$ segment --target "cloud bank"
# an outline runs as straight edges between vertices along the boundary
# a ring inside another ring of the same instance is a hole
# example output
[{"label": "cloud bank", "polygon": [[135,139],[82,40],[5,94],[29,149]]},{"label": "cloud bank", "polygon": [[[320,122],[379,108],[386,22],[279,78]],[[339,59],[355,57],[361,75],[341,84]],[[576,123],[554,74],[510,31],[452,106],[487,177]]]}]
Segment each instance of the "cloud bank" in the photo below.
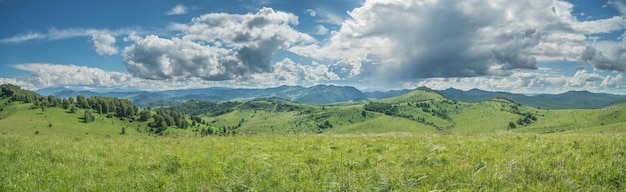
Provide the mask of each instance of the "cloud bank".
[{"label": "cloud bank", "polygon": [[127,38],[134,43],[123,50],[124,62],[130,73],[138,77],[149,79],[169,79],[177,77],[196,77],[208,80],[220,81],[241,78],[249,78],[252,74],[273,72],[272,61],[276,52],[290,47],[313,42],[313,38],[308,35],[294,30],[291,25],[298,25],[298,17],[292,14],[274,10],[270,8],[264,8],[255,13],[251,13],[242,15],[221,13],[213,13],[194,18],[190,24],[173,24],[171,28],[181,32],[179,36],[170,38],[162,38],[153,35],[141,37],[135,35]]},{"label": "cloud bank", "polygon": [[[15,79],[3,77],[0,81],[19,83],[33,87],[68,85],[155,87],[251,86],[310,85],[318,83],[339,82],[355,85],[393,85],[397,88],[412,88],[425,85],[434,88],[456,87],[461,88],[467,87],[501,91],[512,91],[529,93],[563,91],[570,89],[606,90],[613,89],[623,93],[626,88],[623,74],[626,70],[626,20],[623,1],[609,1],[605,6],[619,10],[622,15],[600,19],[580,21],[573,15],[574,5],[566,1],[525,0],[515,1],[495,0],[491,1],[477,0],[460,1],[448,0],[431,1],[427,0],[365,0],[360,7],[348,11],[349,18],[341,18],[323,9],[308,9],[303,14],[319,21],[306,28],[315,38],[296,29],[299,24],[298,15],[266,7],[248,14],[210,13],[195,17],[187,23],[173,23],[159,35],[146,35],[127,29],[118,30],[77,28],[62,30],[51,29],[46,33],[28,33],[1,39],[0,43],[17,43],[34,40],[56,40],[77,37],[88,37],[93,49],[100,55],[120,55],[128,73],[112,72],[74,65],[40,64],[17,64],[15,68],[33,73],[32,75]],[[594,67],[578,70],[569,74],[541,69],[540,64],[547,61],[569,61]],[[170,15],[187,14],[186,6],[177,5],[166,13]],[[607,39],[606,34],[623,34],[616,39]],[[299,57],[291,58],[277,55],[285,52]]]},{"label": "cloud bank", "polygon": [[368,0],[361,6],[349,12],[350,18],[342,22],[340,30],[332,32],[329,40],[323,44],[317,44],[304,47],[294,47],[289,50],[312,58],[332,60],[335,72],[359,79],[366,78],[395,81],[437,77],[467,77],[511,75],[515,70],[522,69],[537,70],[537,61],[554,60],[581,60],[603,70],[624,71],[626,67],[623,45],[609,46],[601,50],[593,44],[592,36],[626,29],[624,16],[581,22],[572,15],[573,4],[562,1],[548,1],[530,0],[513,2],[501,0],[491,1],[473,0],[460,2],[451,0],[431,1],[414,0],[406,1]]}]

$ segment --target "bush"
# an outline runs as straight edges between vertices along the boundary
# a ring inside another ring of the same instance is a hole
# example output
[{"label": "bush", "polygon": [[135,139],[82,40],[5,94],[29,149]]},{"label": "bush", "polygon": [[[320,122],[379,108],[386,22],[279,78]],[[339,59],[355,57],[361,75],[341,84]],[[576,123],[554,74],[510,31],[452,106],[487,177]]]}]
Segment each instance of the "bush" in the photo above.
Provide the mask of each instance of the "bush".
[{"label": "bush", "polygon": [[509,124],[508,128],[511,129],[515,129],[517,127],[515,123],[513,122],[509,122]]}]

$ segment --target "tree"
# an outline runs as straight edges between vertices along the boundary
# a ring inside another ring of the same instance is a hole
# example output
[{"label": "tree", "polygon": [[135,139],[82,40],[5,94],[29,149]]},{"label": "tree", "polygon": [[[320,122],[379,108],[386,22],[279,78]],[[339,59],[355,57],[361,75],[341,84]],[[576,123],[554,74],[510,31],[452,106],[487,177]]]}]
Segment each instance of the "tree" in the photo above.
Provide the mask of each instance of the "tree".
[{"label": "tree", "polygon": [[87,123],[93,122],[95,119],[95,118],[91,112],[89,112],[91,111],[87,109],[86,111],[85,109],[84,118],[84,122]]},{"label": "tree", "polygon": [[56,98],[55,100],[54,96],[50,95],[47,97],[47,103],[51,106],[56,106]]},{"label": "tree", "polygon": [[89,104],[88,101],[85,96],[81,95],[78,95],[77,97],[77,101],[80,108],[87,109],[89,108]]},{"label": "tree", "polygon": [[151,113],[150,108],[147,108],[143,109],[140,115],[139,121],[140,121],[144,122],[149,120],[151,117]]},{"label": "tree", "polygon": [[64,98],[62,100],[62,108],[64,109],[68,109],[70,105],[69,100]]},{"label": "tree", "polygon": [[97,104],[97,109],[99,114],[102,114],[103,112],[103,106],[101,104]]},{"label": "tree", "polygon": [[70,109],[70,113],[76,113],[77,109],[75,104],[71,104]]}]

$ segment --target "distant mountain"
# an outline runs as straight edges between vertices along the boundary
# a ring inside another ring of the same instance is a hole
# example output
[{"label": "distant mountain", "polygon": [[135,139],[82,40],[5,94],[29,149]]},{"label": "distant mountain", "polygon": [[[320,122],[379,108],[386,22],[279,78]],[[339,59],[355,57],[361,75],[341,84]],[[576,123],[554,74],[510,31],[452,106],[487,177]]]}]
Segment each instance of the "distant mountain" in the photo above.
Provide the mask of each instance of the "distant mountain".
[{"label": "distant mountain", "polygon": [[[185,102],[191,100],[201,100],[221,102],[236,100],[250,100],[265,97],[275,97],[306,104],[327,104],[351,101],[367,101],[367,99],[381,99],[397,97],[409,93],[415,90],[400,90],[363,92],[353,87],[328,85],[319,85],[311,87],[291,86],[284,86],[260,89],[228,88],[220,87],[159,91],[155,92],[137,91],[121,91],[101,93],[90,91],[78,91],[65,88],[48,88],[35,91],[42,95],[52,95],[59,98],[74,97],[78,95],[91,96],[103,96],[129,99],[134,103],[141,106],[168,106]],[[456,89],[434,90],[424,87],[415,89],[428,92],[436,92],[448,98],[459,101],[471,103],[494,99],[499,97],[508,99],[515,102],[530,106],[548,109],[579,109],[602,108],[626,102],[626,96],[601,93],[593,93],[586,91],[572,91],[560,94],[544,94],[531,96],[504,92],[493,92],[476,89],[465,91]]]},{"label": "distant mountain", "polygon": [[45,88],[37,90],[35,92],[41,95],[45,96],[50,95],[54,95],[63,91],[70,91],[72,90],[67,88],[61,87],[52,87],[50,88]]},{"label": "distant mountain", "polygon": [[476,102],[488,100],[500,97],[508,99],[525,105],[548,109],[589,109],[602,108],[626,102],[626,95],[617,95],[602,93],[594,93],[586,91],[571,91],[560,94],[544,94],[531,96],[520,94],[516,94],[504,92],[493,92],[476,89],[473,89],[466,91],[450,88],[445,90],[437,91],[441,94],[451,99],[466,102]]},{"label": "distant mountain", "polygon": [[326,104],[363,99],[367,98],[368,96],[356,88],[347,86],[321,85],[311,87],[293,86],[284,86],[262,89],[249,89],[227,88],[219,87],[195,89],[172,90],[152,92],[114,92],[100,93],[89,91],[76,91],[68,89],[44,89],[36,91],[40,94],[45,95],[52,95],[59,98],[76,97],[77,95],[92,96],[103,96],[123,98],[131,100],[134,103],[141,106],[160,106],[158,105],[181,103],[190,100],[204,100],[221,102],[233,100],[249,100],[262,97],[276,97],[307,104]]}]

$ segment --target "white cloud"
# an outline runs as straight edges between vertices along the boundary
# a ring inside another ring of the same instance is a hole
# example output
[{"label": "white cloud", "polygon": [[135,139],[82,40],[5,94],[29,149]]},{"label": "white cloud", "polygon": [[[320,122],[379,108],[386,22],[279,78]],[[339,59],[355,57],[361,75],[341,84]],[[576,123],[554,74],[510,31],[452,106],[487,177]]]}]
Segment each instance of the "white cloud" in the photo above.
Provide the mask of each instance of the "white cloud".
[{"label": "white cloud", "polygon": [[187,7],[181,4],[179,4],[173,7],[173,8],[166,12],[166,15],[181,15],[186,14],[187,10]]},{"label": "white cloud", "polygon": [[317,28],[316,29],[315,34],[318,35],[324,35],[328,34],[328,32],[329,30],[325,27],[323,25],[319,25],[315,27]]},{"label": "white cloud", "polygon": [[626,2],[622,0],[609,0],[607,3],[607,5],[611,5],[612,6],[619,11],[622,15],[626,15]]},{"label": "white cloud", "polygon": [[317,12],[315,10],[311,9],[308,9],[304,12],[308,13],[311,17],[316,17],[317,16]]},{"label": "white cloud", "polygon": [[30,72],[32,73],[30,75],[18,78],[18,80],[32,85],[32,87],[42,88],[47,87],[52,87],[64,85],[84,85],[102,87],[125,87],[129,81],[133,79],[129,74],[118,72],[107,72],[101,69],[82,66],[41,63],[29,63],[27,64],[18,64],[14,66],[17,69]]},{"label": "white cloud", "polygon": [[452,78],[432,78],[422,79],[416,82],[405,82],[404,86],[408,88],[424,86],[434,89],[441,89],[454,88],[466,90],[476,88],[491,91],[500,91],[529,94],[544,93],[561,93],[572,90],[585,90],[599,92],[605,92],[621,94],[626,94],[626,82],[622,73],[618,73],[614,75],[603,75],[586,71],[583,69],[578,71],[572,76],[568,76],[563,74],[545,73],[538,71],[516,71],[510,76],[506,77],[500,76],[478,77]]},{"label": "white cloud", "polygon": [[116,41],[115,37],[109,34],[93,34],[91,38],[95,50],[98,54],[103,55],[110,55],[117,54],[118,50],[114,45]]},{"label": "white cloud", "polygon": [[60,30],[53,28],[49,29],[47,33],[31,32],[24,34],[17,35],[12,37],[0,39],[0,43],[19,43],[27,41],[36,40],[57,40],[70,38],[81,37],[91,37],[97,34],[106,34],[114,36],[127,35],[133,33],[135,33],[139,30],[137,29],[126,28],[117,30],[102,29],[84,28],[72,28]]},{"label": "white cloud", "polygon": [[30,32],[30,33],[23,34],[7,38],[0,39],[0,43],[17,43],[32,40],[36,39],[40,39],[44,38],[44,36],[43,34]]},{"label": "white cloud", "polygon": [[319,17],[320,19],[318,22],[330,24],[335,25],[341,25],[345,18],[342,17],[336,14],[331,11],[324,9],[318,9],[316,12],[316,17]]},{"label": "white cloud", "polygon": [[303,65],[295,63],[288,58],[275,64],[274,72],[263,74],[254,74],[247,78],[240,77],[231,80],[217,81],[208,80],[196,77],[174,77],[169,79],[159,80],[154,80],[136,77],[128,73],[105,71],[101,69],[83,66],[60,64],[38,63],[29,63],[13,65],[17,69],[30,72],[30,75],[13,78],[0,78],[0,84],[4,84],[8,83],[17,85],[27,89],[34,90],[49,87],[89,87],[95,89],[117,88],[122,89],[161,90],[176,88],[177,89],[219,86],[240,87],[261,87],[285,85],[313,85],[322,82],[330,81],[339,79],[337,75],[329,71],[327,67],[323,65]]},{"label": "white cloud", "polygon": [[601,85],[601,83],[607,78],[599,74],[594,73],[590,73],[585,70],[580,70],[576,72],[576,73],[573,77],[568,79],[567,82],[566,86],[571,87],[588,87]]},{"label": "white cloud", "polygon": [[126,35],[137,32],[139,30],[137,29],[126,28],[117,30],[85,28],[72,28],[60,30],[52,28],[46,33],[41,33],[33,32],[22,34],[7,38],[0,39],[0,43],[21,43],[26,41],[41,40],[47,41],[81,37],[88,37],[92,44],[95,51],[101,55],[113,55],[118,53],[118,50],[115,46],[116,40],[115,36]]},{"label": "white cloud", "polygon": [[315,65],[304,65],[293,62],[291,59],[286,58],[286,59],[276,63],[274,67],[274,72],[270,74],[264,75],[259,74],[254,78],[262,79],[267,78],[271,79],[270,82],[278,83],[277,85],[289,84],[291,85],[314,84],[318,82],[324,81],[335,80],[339,80],[339,76],[332,72],[330,72],[329,68],[324,65],[317,64]]},{"label": "white cloud", "polygon": [[[171,79],[175,77],[200,77],[209,80],[227,80],[236,78],[238,76],[245,75],[251,72],[237,57],[236,53],[229,50],[216,47],[202,45],[191,41],[178,38],[166,39],[152,35],[144,38],[138,37],[133,37],[133,44],[125,48],[123,53],[124,57],[124,63],[130,73],[138,77],[148,79]],[[261,68],[253,68],[250,70],[261,70],[253,72],[269,72],[269,69]]]},{"label": "white cloud", "polygon": [[[331,36],[325,44],[292,47],[290,50],[301,55],[317,59],[328,59],[334,61],[335,73],[347,75],[357,80],[367,78],[385,81],[408,80],[433,77],[464,77],[502,75],[511,75],[518,69],[537,69],[536,62],[551,60],[579,60],[586,46],[592,43],[591,35],[624,30],[625,17],[618,17],[580,22],[572,15],[573,4],[563,1],[528,0],[520,1],[499,0],[493,1],[473,0],[460,2],[451,0],[431,1],[422,0],[402,1],[368,0],[361,6],[349,12],[350,18],[341,22],[341,30],[331,32]],[[613,63],[623,61],[619,50],[611,52]],[[617,49],[614,45],[609,50]]]},{"label": "white cloud", "polygon": [[268,73],[273,71],[271,62],[276,52],[294,46],[310,43],[315,41],[311,36],[294,30],[291,25],[298,25],[298,17],[292,14],[274,10],[270,8],[264,8],[255,13],[251,13],[242,15],[221,13],[212,13],[193,18],[191,24],[173,24],[170,28],[182,31],[180,37],[164,38],[149,36],[142,38],[134,35],[129,38],[134,43],[124,49],[124,62],[130,73],[138,77],[149,79],[169,79],[179,77],[196,77],[211,80],[219,81],[236,79],[241,77],[248,78],[253,74],[260,73]]}]

